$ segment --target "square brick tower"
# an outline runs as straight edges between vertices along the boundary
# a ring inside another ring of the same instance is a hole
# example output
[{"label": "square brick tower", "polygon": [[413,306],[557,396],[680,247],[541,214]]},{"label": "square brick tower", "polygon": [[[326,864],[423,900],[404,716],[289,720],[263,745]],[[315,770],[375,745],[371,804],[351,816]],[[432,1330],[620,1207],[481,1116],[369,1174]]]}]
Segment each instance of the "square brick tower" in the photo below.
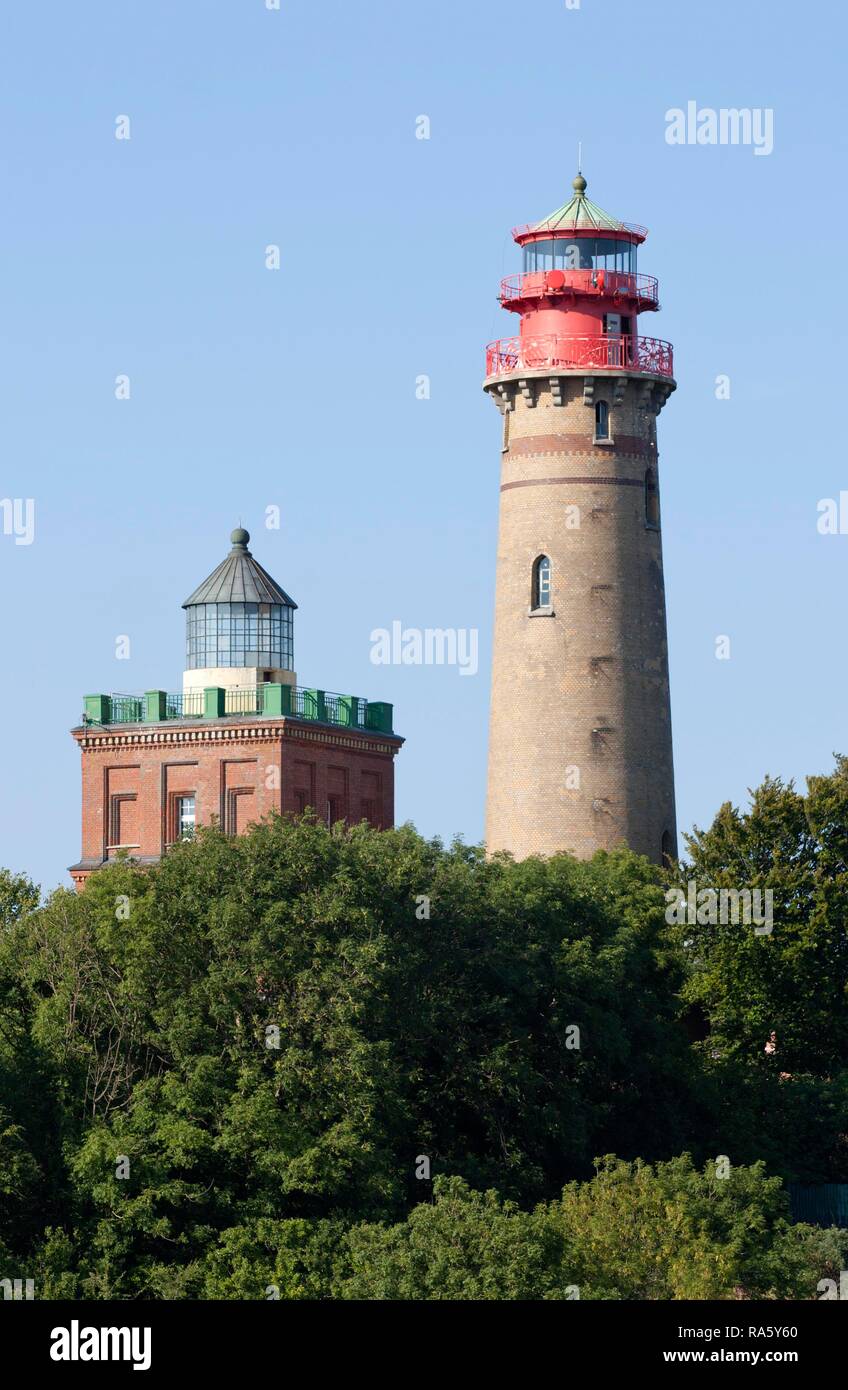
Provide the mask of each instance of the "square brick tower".
[{"label": "square brick tower", "polygon": [[542,222],[513,231],[523,251],[523,271],[502,282],[500,303],[521,317],[518,336],[488,345],[485,387],[504,415],[491,707],[486,839],[489,851],[508,850],[518,857],[568,851],[582,858],[623,843],[658,862],[677,853],[665,604],[660,519],[656,419],[674,387],[671,345],[639,333],[639,314],[658,309],[657,279],[637,273],[637,252],[647,231],[609,216],[586,197],[586,180],[578,174],[570,202]]},{"label": "square brick tower", "polygon": [[187,614],[187,664],[180,693],[153,690],[141,695],[86,695],[83,722],[71,731],[82,753],[82,857],[69,871],[79,891],[89,875],[123,850],[142,863],[156,862],[172,843],[193,836],[196,826],[217,820],[227,833],[237,834],[271,811],[296,815],[310,808],[328,823],[365,820],[380,829],[394,824],[394,759],[404,740],[392,732],[392,705],[297,685],[293,659],[294,602],[249,553],[249,533],[239,528],[232,533],[230,554],[183,604]]}]

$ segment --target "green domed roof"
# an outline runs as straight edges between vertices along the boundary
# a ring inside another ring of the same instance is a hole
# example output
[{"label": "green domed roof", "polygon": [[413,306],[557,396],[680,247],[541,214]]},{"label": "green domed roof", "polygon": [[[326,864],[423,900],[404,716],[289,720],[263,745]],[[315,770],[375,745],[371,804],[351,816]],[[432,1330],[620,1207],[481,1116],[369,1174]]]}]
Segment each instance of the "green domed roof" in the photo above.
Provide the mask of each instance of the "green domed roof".
[{"label": "green domed roof", "polygon": [[586,179],[579,173],[573,182],[574,194],[567,203],[537,224],[521,229],[523,234],[580,230],[602,232],[607,231],[643,233],[644,229],[629,226],[608,214],[586,197]]},{"label": "green domed roof", "polygon": [[229,554],[183,604],[184,609],[198,604],[240,602],[280,604],[296,609],[297,605],[277,584],[255,559],[247,548],[250,538],[248,531],[238,527],[231,534],[232,549]]}]

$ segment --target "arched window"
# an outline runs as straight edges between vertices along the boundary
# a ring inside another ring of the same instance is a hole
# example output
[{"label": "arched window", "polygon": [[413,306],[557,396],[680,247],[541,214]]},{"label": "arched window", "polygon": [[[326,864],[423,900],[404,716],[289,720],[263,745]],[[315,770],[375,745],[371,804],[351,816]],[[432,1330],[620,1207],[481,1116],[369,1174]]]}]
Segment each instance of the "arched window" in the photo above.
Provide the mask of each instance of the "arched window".
[{"label": "arched window", "polygon": [[547,608],[551,606],[551,563],[549,557],[542,555],[537,558],[533,566],[531,604],[532,609]]},{"label": "arched window", "polygon": [[645,493],[644,497],[645,515],[645,525],[653,529],[659,529],[660,520],[659,499],[656,475],[653,469],[649,467],[645,474]]},{"label": "arched window", "polygon": [[605,440],[609,438],[609,410],[608,403],[603,400],[598,400],[595,405],[595,440]]}]

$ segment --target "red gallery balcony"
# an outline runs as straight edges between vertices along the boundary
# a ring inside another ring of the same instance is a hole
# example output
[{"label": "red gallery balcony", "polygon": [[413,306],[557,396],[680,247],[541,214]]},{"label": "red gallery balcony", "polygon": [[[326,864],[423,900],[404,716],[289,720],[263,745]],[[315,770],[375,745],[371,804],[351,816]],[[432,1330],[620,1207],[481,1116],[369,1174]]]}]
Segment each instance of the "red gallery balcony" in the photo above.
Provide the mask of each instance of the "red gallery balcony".
[{"label": "red gallery balcony", "polygon": [[620,271],[589,269],[537,270],[513,275],[502,280],[499,299],[504,308],[520,310],[526,302],[543,298],[569,298],[573,300],[580,296],[626,301],[637,313],[659,309],[657,278],[651,276]]},{"label": "red gallery balcony", "polygon": [[670,343],[650,337],[610,336],[603,335],[577,336],[546,334],[522,338],[516,337],[499,340],[489,344],[486,351],[486,377],[490,378],[522,370],[621,370],[666,378],[673,378],[673,349]]}]

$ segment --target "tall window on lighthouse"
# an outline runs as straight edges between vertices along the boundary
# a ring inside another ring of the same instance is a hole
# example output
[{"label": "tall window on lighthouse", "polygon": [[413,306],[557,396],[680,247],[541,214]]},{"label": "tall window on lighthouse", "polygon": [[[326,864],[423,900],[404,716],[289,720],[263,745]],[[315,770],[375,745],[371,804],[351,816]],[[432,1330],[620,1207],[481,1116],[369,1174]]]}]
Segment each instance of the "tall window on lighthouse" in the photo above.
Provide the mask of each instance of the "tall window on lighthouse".
[{"label": "tall window on lighthouse", "polygon": [[608,403],[603,400],[598,400],[595,406],[595,440],[609,440],[609,410]]},{"label": "tall window on lighthouse", "polygon": [[551,604],[551,563],[549,557],[542,555],[536,559],[533,567],[531,601],[531,607],[535,609],[544,608],[549,608]]},{"label": "tall window on lighthouse", "polygon": [[660,520],[658,491],[655,471],[650,467],[645,474],[645,525],[652,529],[659,529]]}]

